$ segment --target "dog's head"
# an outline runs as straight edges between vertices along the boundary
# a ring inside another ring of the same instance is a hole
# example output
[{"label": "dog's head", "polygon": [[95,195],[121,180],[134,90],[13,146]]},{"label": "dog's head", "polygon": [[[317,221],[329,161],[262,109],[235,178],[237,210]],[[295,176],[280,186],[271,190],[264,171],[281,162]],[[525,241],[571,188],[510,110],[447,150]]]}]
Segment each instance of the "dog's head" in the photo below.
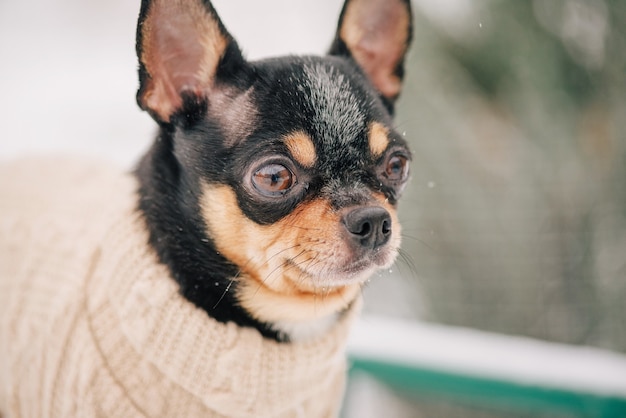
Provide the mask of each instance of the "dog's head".
[{"label": "dog's head", "polygon": [[311,320],[341,311],[356,297],[362,284],[374,271],[393,264],[401,240],[395,206],[408,178],[409,149],[392,124],[393,105],[401,89],[404,57],[411,37],[411,14],[409,0],[348,0],[343,7],[335,40],[327,57],[287,57],[248,63],[207,0],[144,0],[139,20],[137,49],[140,60],[140,86],[137,102],[161,125],[162,138],[167,137],[175,167],[177,204],[185,206],[176,213],[198,220],[211,247],[238,269],[232,285],[237,301],[254,319],[267,323]]}]

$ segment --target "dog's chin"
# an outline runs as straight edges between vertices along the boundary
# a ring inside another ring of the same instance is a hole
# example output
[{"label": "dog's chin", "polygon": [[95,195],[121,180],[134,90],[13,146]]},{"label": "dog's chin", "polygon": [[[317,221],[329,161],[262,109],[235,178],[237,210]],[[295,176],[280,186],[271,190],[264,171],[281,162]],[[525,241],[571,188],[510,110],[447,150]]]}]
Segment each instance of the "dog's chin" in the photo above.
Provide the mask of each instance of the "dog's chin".
[{"label": "dog's chin", "polygon": [[352,257],[346,260],[344,259],[338,261],[330,260],[325,260],[309,268],[293,263],[289,263],[290,267],[294,269],[298,272],[296,279],[299,283],[307,282],[316,288],[325,291],[340,287],[364,283],[376,272],[382,269],[388,268],[392,265],[396,258],[398,253],[396,249],[386,248],[357,257]]}]

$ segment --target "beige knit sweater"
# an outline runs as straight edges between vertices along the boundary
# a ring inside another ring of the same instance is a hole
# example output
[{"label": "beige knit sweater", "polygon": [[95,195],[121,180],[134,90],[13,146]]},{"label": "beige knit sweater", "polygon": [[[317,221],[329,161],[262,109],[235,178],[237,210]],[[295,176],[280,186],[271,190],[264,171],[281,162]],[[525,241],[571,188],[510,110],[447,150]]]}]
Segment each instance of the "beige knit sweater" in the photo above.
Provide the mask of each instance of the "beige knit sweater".
[{"label": "beige knit sweater", "polygon": [[279,344],[262,338],[256,331],[214,321],[179,295],[176,285],[148,245],[145,225],[135,210],[137,184],[133,177],[102,165],[57,159],[24,161],[0,167],[0,414],[3,418],[86,417],[324,417],[337,415],[343,392],[345,367],[344,348],[348,326],[359,307],[355,308],[329,334],[309,343]]}]

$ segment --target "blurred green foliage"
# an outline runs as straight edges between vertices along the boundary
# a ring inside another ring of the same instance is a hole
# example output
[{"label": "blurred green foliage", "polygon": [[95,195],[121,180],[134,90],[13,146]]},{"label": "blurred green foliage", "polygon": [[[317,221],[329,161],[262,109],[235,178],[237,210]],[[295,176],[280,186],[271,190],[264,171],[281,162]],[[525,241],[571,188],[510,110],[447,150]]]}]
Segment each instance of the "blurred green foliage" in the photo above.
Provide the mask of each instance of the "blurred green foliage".
[{"label": "blurred green foliage", "polygon": [[[430,13],[426,1],[418,1],[414,42],[407,69],[407,81],[397,115],[397,127],[411,141],[414,154],[411,184],[401,204],[405,260],[397,263],[401,278],[374,280],[369,295],[371,309],[453,324],[568,343],[593,345],[626,352],[626,137],[626,2],[619,0],[551,0],[517,1],[494,1],[454,2],[465,4],[464,15],[452,9],[447,15]],[[420,296],[403,302],[387,298],[395,285],[396,293]]]}]

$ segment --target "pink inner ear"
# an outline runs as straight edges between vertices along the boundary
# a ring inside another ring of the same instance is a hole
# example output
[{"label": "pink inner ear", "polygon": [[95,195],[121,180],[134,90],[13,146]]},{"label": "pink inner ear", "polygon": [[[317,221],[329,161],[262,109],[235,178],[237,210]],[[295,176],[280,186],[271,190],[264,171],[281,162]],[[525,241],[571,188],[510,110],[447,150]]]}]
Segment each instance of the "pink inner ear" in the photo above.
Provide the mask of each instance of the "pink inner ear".
[{"label": "pink inner ear", "polygon": [[341,30],[341,37],[349,48],[353,56],[363,69],[379,92],[386,97],[394,99],[399,93],[401,86],[401,79],[393,73],[405,54],[408,41],[410,20],[409,11],[406,5],[400,0],[352,0],[348,5]]},{"label": "pink inner ear", "polygon": [[201,81],[197,79],[197,70],[200,66],[200,62],[203,51],[199,44],[189,41],[185,42],[185,39],[193,40],[195,34],[185,25],[177,25],[180,30],[170,25],[161,25],[158,19],[154,19],[156,26],[147,57],[151,64],[148,68],[152,78],[152,87],[146,98],[149,107],[163,117],[169,118],[172,113],[182,105],[181,93],[186,89],[192,89],[197,88]]},{"label": "pink inner ear", "polygon": [[218,63],[227,45],[227,39],[221,32],[217,23],[198,1],[188,0],[177,2],[162,0],[154,3],[143,25],[143,52],[141,58],[150,76],[143,91],[143,105],[155,113],[164,121],[169,121],[170,117],[182,104],[182,92],[189,92],[203,96],[211,87]]},{"label": "pink inner ear", "polygon": [[392,99],[399,95],[401,88],[401,81],[399,77],[394,74],[396,67],[404,52],[402,48],[383,42],[375,42],[371,43],[364,41],[355,47],[353,53],[354,57],[360,64],[372,83],[382,95]]}]

